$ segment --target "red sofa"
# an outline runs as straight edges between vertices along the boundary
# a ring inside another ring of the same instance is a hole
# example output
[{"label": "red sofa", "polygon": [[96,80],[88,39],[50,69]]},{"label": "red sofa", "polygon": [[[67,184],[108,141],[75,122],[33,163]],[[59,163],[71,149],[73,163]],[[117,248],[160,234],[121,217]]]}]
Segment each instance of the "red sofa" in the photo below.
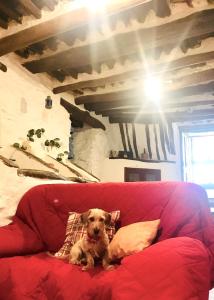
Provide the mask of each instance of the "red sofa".
[{"label": "red sofa", "polygon": [[[41,185],[33,188],[26,193],[20,202],[12,224],[0,228],[0,300],[7,300],[90,300],[185,300],[207,300],[209,288],[214,285],[214,222],[209,210],[206,194],[202,188],[193,184],[173,182],[148,182],[146,183],[117,183]],[[114,271],[105,271],[99,266],[87,272],[81,271],[81,267],[72,265],[58,259],[48,256],[45,251],[57,251],[64,242],[66,224],[69,211],[75,211],[82,212],[94,207],[98,207],[108,211],[121,210],[121,226],[140,221],[161,219],[161,223],[157,238],[154,244],[141,252],[124,258]]]}]

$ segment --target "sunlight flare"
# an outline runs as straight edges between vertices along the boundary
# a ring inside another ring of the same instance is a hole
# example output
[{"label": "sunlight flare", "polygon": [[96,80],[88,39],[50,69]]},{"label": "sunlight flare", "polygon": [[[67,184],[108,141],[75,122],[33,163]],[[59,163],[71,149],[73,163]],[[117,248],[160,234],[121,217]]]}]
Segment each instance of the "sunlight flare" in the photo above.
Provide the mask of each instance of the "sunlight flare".
[{"label": "sunlight flare", "polygon": [[83,6],[87,7],[89,10],[93,11],[102,10],[106,6],[109,1],[110,3],[110,0],[78,0],[78,3]]},{"label": "sunlight flare", "polygon": [[149,99],[154,102],[159,103],[162,97],[163,89],[162,83],[159,77],[148,76],[144,81],[144,88],[145,94],[147,97]]}]

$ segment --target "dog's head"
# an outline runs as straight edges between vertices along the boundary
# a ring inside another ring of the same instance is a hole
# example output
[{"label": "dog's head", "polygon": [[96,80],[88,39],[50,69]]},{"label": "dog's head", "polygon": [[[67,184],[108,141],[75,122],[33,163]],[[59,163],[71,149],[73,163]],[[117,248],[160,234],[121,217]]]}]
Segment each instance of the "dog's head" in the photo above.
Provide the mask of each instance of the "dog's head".
[{"label": "dog's head", "polygon": [[100,237],[102,236],[105,230],[106,225],[109,225],[111,221],[111,214],[108,213],[101,209],[96,208],[94,209],[90,209],[90,210],[86,212],[81,214],[81,222],[87,226],[87,231],[89,235],[90,236],[95,238]]}]

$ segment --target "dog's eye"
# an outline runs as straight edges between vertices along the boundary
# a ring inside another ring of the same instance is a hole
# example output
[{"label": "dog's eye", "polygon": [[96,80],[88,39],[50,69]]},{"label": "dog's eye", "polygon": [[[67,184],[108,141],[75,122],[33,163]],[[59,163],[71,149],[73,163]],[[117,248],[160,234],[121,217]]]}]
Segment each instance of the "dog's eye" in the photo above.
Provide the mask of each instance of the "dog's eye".
[{"label": "dog's eye", "polygon": [[91,222],[95,221],[94,220],[94,217],[90,217],[89,220]]},{"label": "dog's eye", "polygon": [[100,218],[99,220],[100,222],[104,222],[104,218]]}]

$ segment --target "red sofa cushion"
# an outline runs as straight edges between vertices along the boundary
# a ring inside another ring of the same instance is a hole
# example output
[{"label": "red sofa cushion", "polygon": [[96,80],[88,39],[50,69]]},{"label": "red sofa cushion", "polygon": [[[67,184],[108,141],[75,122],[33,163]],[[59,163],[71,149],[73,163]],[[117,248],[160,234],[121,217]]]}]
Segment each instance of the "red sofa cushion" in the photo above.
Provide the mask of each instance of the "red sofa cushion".
[{"label": "red sofa cushion", "polygon": [[80,267],[69,264],[55,258],[50,257],[44,253],[31,256],[23,256],[0,259],[0,300],[29,300],[33,299],[44,300],[50,299],[53,300],[114,300],[152,300],[156,299],[161,300],[185,300],[189,299],[202,300],[207,300],[208,298],[210,263],[208,254],[204,246],[200,241],[189,238],[174,238],[163,241],[152,246],[140,253],[129,256],[122,261],[121,265],[112,271],[103,271],[100,266],[87,272],[83,272]]}]

